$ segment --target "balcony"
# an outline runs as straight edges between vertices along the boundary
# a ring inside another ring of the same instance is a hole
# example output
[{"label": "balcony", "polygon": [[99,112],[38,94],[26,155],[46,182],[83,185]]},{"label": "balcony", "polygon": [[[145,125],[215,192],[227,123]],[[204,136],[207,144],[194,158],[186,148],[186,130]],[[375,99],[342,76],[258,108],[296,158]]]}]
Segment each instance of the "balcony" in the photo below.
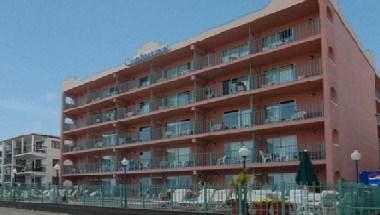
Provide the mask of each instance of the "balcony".
[{"label": "balcony", "polygon": [[119,140],[117,135],[112,135],[112,138],[89,138],[89,139],[82,142],[78,142],[74,144],[66,145],[64,145],[63,150],[64,153],[69,152],[75,152],[89,150],[94,149],[98,149],[116,146],[119,145],[118,139]]},{"label": "balcony", "polygon": [[92,114],[92,115],[77,119],[78,120],[73,120],[69,122],[65,122],[64,125],[64,129],[65,131],[70,130],[81,128],[97,124],[99,124],[116,120],[116,109],[111,109],[113,110],[105,111],[100,113]]},{"label": "balcony", "polygon": [[11,165],[12,163],[12,159],[10,158],[4,158],[4,165]]},{"label": "balcony", "polygon": [[128,105],[120,107],[120,108],[107,111],[79,119],[70,124],[64,124],[64,129],[65,131],[102,123],[115,120],[117,115],[117,119],[124,119],[135,118],[142,115],[175,108],[179,108],[191,104],[196,105],[201,104],[200,102],[211,100],[217,98],[238,94],[242,92],[254,92],[258,89],[296,82],[310,77],[317,76],[322,74],[321,63],[320,58],[314,59],[294,64],[283,66],[260,72],[252,76],[248,75],[235,80],[230,83],[220,83],[202,88],[194,91],[188,91],[152,100],[148,100],[136,105]]},{"label": "balcony", "polygon": [[[181,154],[176,156],[162,157],[156,157],[149,159],[130,159],[129,162],[128,171],[132,172],[160,170],[158,171],[160,172],[164,170],[181,171],[190,171],[196,168],[200,169],[205,168],[227,169],[236,166],[240,168],[242,161],[237,151],[225,151],[223,152],[198,152],[187,154]],[[315,161],[320,160],[325,160],[326,156],[324,143],[318,143],[314,144],[301,144],[288,146],[274,147],[270,147],[251,149],[247,161],[248,167],[259,167],[263,165],[275,167],[282,164],[294,166],[297,165],[300,157],[300,153],[307,149],[310,156],[310,159]],[[123,167],[118,164],[119,162],[116,164],[106,165],[90,164],[79,166],[77,165],[64,167],[64,174],[94,174],[92,173],[110,174],[114,172],[122,171]]]},{"label": "balcony", "polygon": [[274,126],[278,126],[282,124],[300,121],[320,118],[324,115],[322,102],[315,102],[303,105],[296,105],[293,103],[269,106],[265,109],[253,110],[247,110],[244,112],[238,112],[230,114],[226,116],[198,121],[185,120],[169,123],[165,126],[161,127],[147,127],[138,131],[132,131],[124,133],[115,134],[111,139],[93,139],[64,146],[64,152],[76,152],[93,149],[110,149],[116,146],[121,147],[130,144],[143,144],[149,142],[181,137],[198,138],[206,138],[210,135],[229,135],[226,131],[245,132],[252,132],[256,128],[265,125],[267,130]]},{"label": "balcony", "polygon": [[245,42],[234,47],[231,47],[222,51],[214,53],[209,53],[195,60],[194,64],[196,69],[202,69],[232,62],[242,58],[246,58],[251,55],[263,52],[266,52],[279,47],[289,44],[311,37],[320,33],[320,21],[318,17],[314,17],[305,22],[298,23],[292,26],[288,26],[282,30],[270,33],[263,36],[255,37],[251,40]]},{"label": "balcony", "polygon": [[193,72],[215,66],[224,64],[228,64],[239,59],[245,59],[262,52],[267,52],[274,49],[320,34],[320,21],[318,17],[313,17],[305,21],[286,27],[281,30],[264,35],[256,36],[254,35],[253,39],[248,40],[237,46],[233,47],[217,52],[211,52],[199,57],[195,58],[191,62],[168,69],[155,71],[149,75],[139,80],[132,80],[117,84],[102,90],[88,93],[84,96],[73,99],[69,102],[65,102],[64,109],[76,107],[92,103],[121,94],[133,91],[137,89],[149,87],[157,83],[161,83],[170,80],[174,80]]},{"label": "balcony", "polygon": [[27,165],[26,165],[22,167],[18,167],[17,170],[17,174],[29,174],[36,173],[34,174],[45,173],[46,171],[46,166],[44,165],[38,165],[34,166],[29,164]]},{"label": "balcony", "polygon": [[64,166],[63,171],[64,174],[78,174],[101,173],[99,174],[106,173],[110,173],[114,172],[119,171],[119,165],[113,164],[106,165],[96,164],[88,164],[84,165],[66,166]]}]

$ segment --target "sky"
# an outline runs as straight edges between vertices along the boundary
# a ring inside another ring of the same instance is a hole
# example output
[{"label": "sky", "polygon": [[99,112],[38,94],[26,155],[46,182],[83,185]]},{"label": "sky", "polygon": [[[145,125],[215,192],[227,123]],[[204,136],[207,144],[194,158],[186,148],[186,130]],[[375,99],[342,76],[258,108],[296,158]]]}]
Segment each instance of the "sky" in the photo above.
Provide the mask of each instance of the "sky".
[{"label": "sky", "polygon": [[[156,41],[169,45],[183,40],[214,27],[219,26],[237,18],[265,7],[269,0],[133,0],[113,0],[109,1],[99,0],[0,0],[0,140],[32,132],[59,135],[60,130],[61,92],[62,81],[70,77],[84,78],[121,64],[131,57],[145,42]],[[378,15],[380,8],[380,0],[339,0],[341,10],[359,38],[364,47],[369,49],[376,57],[377,65],[379,65],[380,47],[380,19]]]}]

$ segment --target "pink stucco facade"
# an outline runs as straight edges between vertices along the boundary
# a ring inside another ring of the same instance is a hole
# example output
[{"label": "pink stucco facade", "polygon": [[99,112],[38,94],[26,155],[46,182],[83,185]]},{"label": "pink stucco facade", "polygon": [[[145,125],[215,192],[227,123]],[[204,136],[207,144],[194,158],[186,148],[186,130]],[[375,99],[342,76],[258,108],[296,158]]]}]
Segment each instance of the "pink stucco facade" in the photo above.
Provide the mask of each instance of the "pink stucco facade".
[{"label": "pink stucco facade", "polygon": [[118,183],[122,180],[123,170],[120,162],[124,157],[130,161],[128,169],[128,183],[144,183],[157,184],[179,182],[196,183],[203,180],[212,183],[226,183],[242,170],[241,159],[238,155],[238,149],[245,144],[250,152],[246,162],[253,182],[268,183],[280,180],[293,180],[298,163],[299,152],[308,151],[321,181],[334,182],[340,179],[353,180],[355,176],[354,167],[350,157],[351,152],[356,149],[364,155],[360,163],[360,170],[375,170],[379,165],[378,131],[376,114],[380,105],[375,93],[376,86],[380,88],[373,63],[361,47],[334,4],[328,0],[275,0],[262,10],[225,25],[169,47],[163,52],[135,63],[123,65],[84,80],[69,79],[64,82],[62,98],[62,178],[65,183]]}]

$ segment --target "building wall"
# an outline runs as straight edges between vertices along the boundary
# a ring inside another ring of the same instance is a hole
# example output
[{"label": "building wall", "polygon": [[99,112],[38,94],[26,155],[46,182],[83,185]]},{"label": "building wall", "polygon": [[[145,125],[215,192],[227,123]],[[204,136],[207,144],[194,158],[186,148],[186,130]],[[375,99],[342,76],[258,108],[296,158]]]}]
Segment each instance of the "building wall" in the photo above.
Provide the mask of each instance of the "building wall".
[{"label": "building wall", "polygon": [[353,150],[357,149],[361,152],[363,156],[360,162],[360,170],[374,170],[378,168],[377,137],[377,131],[375,113],[375,72],[373,67],[369,63],[359,46],[334,8],[328,0],[320,0],[320,5],[322,33],[322,52],[325,71],[324,76],[324,95],[326,115],[326,121],[325,132],[326,136],[328,164],[327,171],[327,180],[331,182],[341,178],[352,180],[355,179],[355,169],[350,157]]}]

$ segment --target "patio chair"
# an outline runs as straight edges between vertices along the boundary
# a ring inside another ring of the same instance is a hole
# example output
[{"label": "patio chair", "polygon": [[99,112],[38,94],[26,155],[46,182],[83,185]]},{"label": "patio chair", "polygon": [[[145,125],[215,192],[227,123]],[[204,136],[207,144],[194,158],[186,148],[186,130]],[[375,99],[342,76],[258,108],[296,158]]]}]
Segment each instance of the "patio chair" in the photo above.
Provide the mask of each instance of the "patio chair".
[{"label": "patio chair", "polygon": [[222,157],[217,159],[217,165],[224,165],[226,161],[227,156],[225,155]]},{"label": "patio chair", "polygon": [[265,153],[261,150],[259,150],[259,153],[261,157],[263,163],[271,162],[273,161],[272,156],[271,154],[267,154]]},{"label": "patio chair", "polygon": [[290,189],[289,194],[289,202],[294,206],[296,214],[313,214],[308,206],[308,190],[304,189]]},{"label": "patio chair", "polygon": [[[201,208],[206,202],[206,201],[208,202],[212,201],[212,198],[215,192],[215,189],[202,189],[199,191],[199,195],[196,198],[187,200],[180,202],[180,204],[182,207],[195,209],[196,210]],[[206,191],[206,195],[205,193]]]},{"label": "patio chair", "polygon": [[322,214],[325,215],[330,214],[328,213],[332,211],[332,212],[337,214],[338,206],[338,201],[339,195],[337,191],[331,190],[324,190],[326,191],[322,191],[321,198],[321,204]]},{"label": "patio chair", "polygon": [[227,202],[230,198],[231,199],[232,194],[232,190],[228,189],[223,189],[221,190],[216,190],[213,195],[212,199],[209,201],[210,203],[209,205],[216,211],[227,211]]},{"label": "patio chair", "polygon": [[187,191],[187,189],[175,189],[172,194],[172,201],[177,204],[178,203],[180,203],[184,201]]}]

